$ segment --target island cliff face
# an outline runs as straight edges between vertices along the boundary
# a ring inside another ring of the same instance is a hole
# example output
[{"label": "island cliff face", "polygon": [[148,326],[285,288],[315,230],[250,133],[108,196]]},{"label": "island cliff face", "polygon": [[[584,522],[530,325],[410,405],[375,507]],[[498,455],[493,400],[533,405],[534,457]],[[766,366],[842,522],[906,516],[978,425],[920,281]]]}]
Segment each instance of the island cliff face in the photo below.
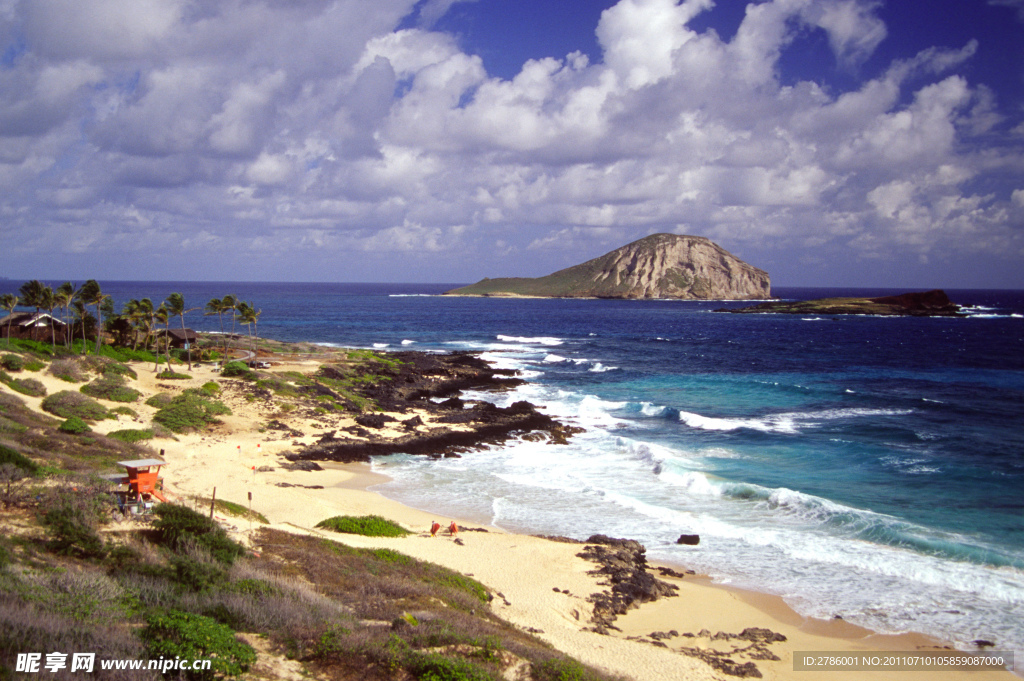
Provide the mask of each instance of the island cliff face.
[{"label": "island cliff face", "polygon": [[771,297],[769,274],[744,262],[704,237],[667,234],[655,234],[631,243],[585,263],[538,278],[515,278],[485,279],[472,285],[448,291],[444,295],[651,299],[656,298],[717,300],[763,300]]}]

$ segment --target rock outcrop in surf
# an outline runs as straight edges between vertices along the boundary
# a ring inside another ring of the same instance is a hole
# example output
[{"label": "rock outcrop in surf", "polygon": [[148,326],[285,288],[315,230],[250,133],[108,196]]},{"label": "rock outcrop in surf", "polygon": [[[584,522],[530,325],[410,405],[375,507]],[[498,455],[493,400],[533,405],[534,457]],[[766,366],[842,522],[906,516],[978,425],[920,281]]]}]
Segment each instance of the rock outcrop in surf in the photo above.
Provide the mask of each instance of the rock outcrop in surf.
[{"label": "rock outcrop in surf", "polygon": [[509,278],[485,279],[472,285],[448,291],[445,295],[478,296],[651,299],[760,300],[771,298],[770,278],[767,273],[737,258],[707,238],[663,233],[652,235],[626,245],[590,261],[538,278]]}]

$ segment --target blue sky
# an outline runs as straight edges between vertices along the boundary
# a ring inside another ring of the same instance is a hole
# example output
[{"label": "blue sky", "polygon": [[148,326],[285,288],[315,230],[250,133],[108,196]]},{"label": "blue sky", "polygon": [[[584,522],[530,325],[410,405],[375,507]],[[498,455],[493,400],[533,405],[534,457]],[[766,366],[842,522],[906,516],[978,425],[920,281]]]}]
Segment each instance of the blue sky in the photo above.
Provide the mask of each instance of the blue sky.
[{"label": "blue sky", "polygon": [[1024,0],[938,0],[927,3],[857,0],[770,0],[759,3],[658,0],[536,2],[532,0],[296,0],[289,3],[229,0],[0,0],[0,242],[5,246],[0,275],[13,278],[471,282],[486,276],[537,276],[565,267],[654,232],[701,234],[768,272],[780,286],[1024,287]]}]

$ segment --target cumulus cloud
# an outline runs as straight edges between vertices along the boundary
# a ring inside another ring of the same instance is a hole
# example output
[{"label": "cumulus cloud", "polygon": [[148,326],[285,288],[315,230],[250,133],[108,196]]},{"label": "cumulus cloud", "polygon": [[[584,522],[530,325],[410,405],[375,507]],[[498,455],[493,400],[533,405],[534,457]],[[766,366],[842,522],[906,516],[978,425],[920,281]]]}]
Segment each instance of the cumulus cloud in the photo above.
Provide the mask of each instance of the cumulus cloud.
[{"label": "cumulus cloud", "polygon": [[[302,276],[311,257],[349,259],[356,279],[376,276],[355,253],[382,252],[433,262],[450,281],[490,274],[541,274],[657,230],[705,234],[755,261],[789,251],[800,257],[886,257],[899,252],[940,261],[965,239],[994,254],[1022,254],[1020,185],[978,194],[979,177],[1020,174],[1018,146],[985,146],[985,136],[1007,122],[992,92],[962,74],[978,45],[922,50],[845,90],[783,78],[780,61],[801,31],[821,31],[840,70],[864,64],[888,34],[872,0],[774,0],[750,5],[733,38],[691,28],[695,18],[716,11],[712,0],[623,0],[603,13],[595,31],[603,54],[591,59],[579,52],[529,60],[511,80],[491,76],[479,56],[462,51],[456,37],[432,29],[454,0],[431,0],[418,6],[418,27],[397,29],[417,7],[415,0],[381,0],[369,14],[358,1],[276,3],[37,0],[0,11],[0,35],[10,43],[8,66],[0,70],[0,209],[4,241],[18,241],[20,257],[84,253],[131,251],[138,240],[283,268],[277,277]],[[494,271],[504,255],[528,251],[530,271]]]}]

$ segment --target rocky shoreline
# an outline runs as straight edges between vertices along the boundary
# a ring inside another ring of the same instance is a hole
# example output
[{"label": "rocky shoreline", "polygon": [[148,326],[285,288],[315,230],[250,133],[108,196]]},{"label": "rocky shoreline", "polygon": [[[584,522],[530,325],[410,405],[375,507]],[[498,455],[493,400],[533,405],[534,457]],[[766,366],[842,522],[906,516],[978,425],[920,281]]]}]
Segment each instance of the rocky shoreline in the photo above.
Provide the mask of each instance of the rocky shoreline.
[{"label": "rocky shoreline", "polygon": [[[561,444],[581,429],[562,424],[538,410],[537,406],[522,400],[502,409],[487,401],[467,401],[458,397],[466,390],[506,391],[524,383],[513,371],[494,368],[476,354],[463,352],[440,355],[416,352],[400,352],[387,355],[399,362],[390,380],[368,383],[356,389],[360,396],[373,401],[383,413],[367,413],[356,417],[356,425],[326,433],[315,443],[287,455],[290,461],[370,462],[370,457],[401,453],[431,456],[435,458],[457,456],[470,449],[501,443],[519,435],[546,439],[552,444]],[[407,414],[414,411],[418,414],[403,419],[389,414]],[[429,415],[428,422],[424,422],[423,414]],[[328,366],[320,371],[332,371]]]},{"label": "rocky shoreline", "polygon": [[952,302],[944,291],[940,290],[909,293],[899,295],[868,298],[828,298],[803,301],[771,301],[752,306],[740,308],[722,308],[714,311],[744,314],[756,313],[836,315],[911,316],[920,317],[963,317],[960,306]]}]

